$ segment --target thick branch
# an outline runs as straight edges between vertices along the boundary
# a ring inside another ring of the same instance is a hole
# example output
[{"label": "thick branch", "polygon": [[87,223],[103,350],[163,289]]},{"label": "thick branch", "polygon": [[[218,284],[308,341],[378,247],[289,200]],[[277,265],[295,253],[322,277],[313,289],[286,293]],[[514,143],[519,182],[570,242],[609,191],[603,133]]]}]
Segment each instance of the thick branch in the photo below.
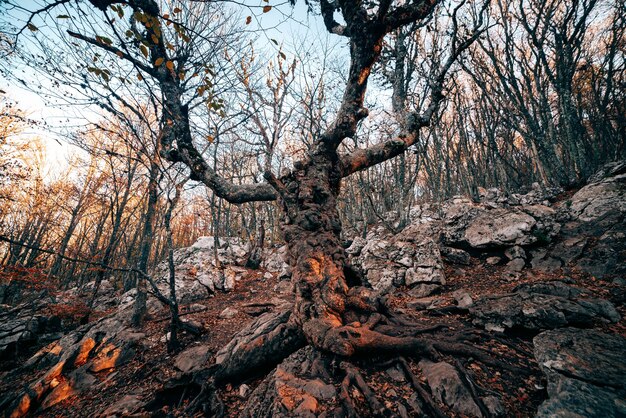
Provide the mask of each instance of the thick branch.
[{"label": "thick branch", "polygon": [[331,33],[343,36],[348,36],[345,26],[340,24],[336,22],[333,16],[335,10],[335,6],[327,0],[320,0],[320,8],[324,23],[328,31]]},{"label": "thick branch", "polygon": [[[190,178],[201,182],[211,189],[219,197],[236,204],[254,201],[272,201],[277,199],[277,194],[273,187],[266,183],[261,183],[245,185],[235,185],[217,174],[202,157],[192,144],[178,141],[179,148],[170,153],[170,160],[180,161],[189,167],[192,173]],[[171,155],[177,156],[173,159]]]},{"label": "thick branch", "polygon": [[461,54],[471,46],[486,29],[482,27],[483,23],[483,14],[489,2],[484,2],[480,17],[474,26],[472,35],[457,44],[456,39],[458,28],[456,22],[456,16],[457,8],[453,17],[454,23],[453,45],[449,56],[445,62],[439,69],[430,83],[430,102],[427,108],[421,113],[415,112],[408,114],[404,122],[403,133],[397,137],[369,147],[365,149],[357,149],[350,154],[342,158],[342,175],[345,177],[358,171],[363,170],[400,155],[418,140],[420,130],[430,125],[434,117],[438,112],[444,98],[443,91],[446,78],[451,68]]},{"label": "thick branch", "polygon": [[368,168],[400,155],[404,152],[417,141],[419,128],[428,125],[429,121],[423,120],[418,120],[412,133],[408,133],[386,141],[376,144],[364,149],[358,149],[347,155],[342,157],[341,161],[342,167],[342,176],[346,177],[354,173]]},{"label": "thick branch", "polygon": [[416,2],[408,2],[405,4],[396,8],[385,17],[384,22],[386,28],[386,32],[390,32],[403,26],[425,18],[431,13],[439,2],[439,0],[423,0]]},{"label": "thick branch", "polygon": [[[182,95],[178,78],[163,67],[151,67],[116,47],[100,42],[96,39],[75,32],[67,31],[71,36],[118,55],[152,76],[160,85],[163,98],[163,117],[160,136],[160,140],[163,146],[162,156],[172,162],[182,162],[191,169],[191,178],[201,182],[213,190],[218,197],[223,198],[232,203],[242,203],[252,201],[272,201],[278,197],[275,191],[269,184],[236,185],[219,176],[208,164],[193,144],[189,124],[189,116],[187,107],[182,104]],[[155,28],[151,27],[149,32],[157,38],[158,42],[150,48],[152,62],[156,62],[158,58],[164,61],[169,60],[162,37],[163,30],[155,32]],[[134,9],[140,9],[156,18],[160,15],[158,6],[153,0],[134,0],[129,3]],[[99,8],[108,6],[117,2],[113,0],[91,1],[92,4]],[[178,145],[178,149],[171,147],[174,143]],[[155,24],[160,21],[155,18]]]},{"label": "thick branch", "polygon": [[350,49],[351,63],[348,78],[341,105],[335,120],[321,137],[323,143],[335,148],[346,138],[355,136],[358,123],[368,115],[368,111],[363,106],[369,75],[374,64],[378,59],[382,50],[382,43],[385,35],[401,26],[417,21],[426,17],[432,12],[439,0],[425,0],[398,7],[389,12],[391,2],[385,1],[381,2],[376,18],[369,19],[367,13],[359,4],[347,1],[339,1],[343,16],[347,24],[345,28],[337,24],[333,17],[335,6],[327,0],[321,0],[321,9],[327,29],[335,34],[340,27],[340,34],[351,38]]}]

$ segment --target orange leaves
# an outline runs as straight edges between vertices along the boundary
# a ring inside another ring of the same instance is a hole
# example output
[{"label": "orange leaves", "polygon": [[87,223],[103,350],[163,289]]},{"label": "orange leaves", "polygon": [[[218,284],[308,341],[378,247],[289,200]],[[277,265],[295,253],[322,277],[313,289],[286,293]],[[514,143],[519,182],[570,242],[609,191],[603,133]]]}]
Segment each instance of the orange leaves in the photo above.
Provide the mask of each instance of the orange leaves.
[{"label": "orange leaves", "polygon": [[0,283],[7,284],[13,282],[19,283],[26,288],[37,290],[47,290],[51,292],[57,289],[58,284],[55,279],[49,278],[45,272],[40,269],[34,268],[29,268],[18,266],[2,266],[0,269]]}]

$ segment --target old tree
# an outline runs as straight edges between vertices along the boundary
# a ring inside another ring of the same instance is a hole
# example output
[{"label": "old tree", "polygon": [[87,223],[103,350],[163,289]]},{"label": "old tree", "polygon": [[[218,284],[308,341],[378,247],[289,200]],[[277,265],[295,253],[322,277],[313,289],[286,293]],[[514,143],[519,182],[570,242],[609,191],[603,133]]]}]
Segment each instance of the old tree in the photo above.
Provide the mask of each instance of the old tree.
[{"label": "old tree", "polygon": [[[428,97],[421,106],[393,105],[400,127],[396,136],[366,148],[350,148],[341,144],[356,135],[359,123],[369,116],[364,104],[368,81],[381,58],[385,40],[400,33],[405,37],[425,23],[439,7],[438,0],[380,1],[320,0],[310,6],[318,9],[328,32],[349,41],[350,64],[341,103],[333,120],[315,142],[304,159],[294,163],[291,169],[276,173],[268,162],[263,173],[264,182],[249,184],[234,184],[217,174],[194,141],[188,108],[185,102],[183,84],[186,56],[174,54],[163,34],[174,19],[154,0],[90,0],[91,5],[110,20],[111,9],[129,22],[131,35],[142,39],[139,47],[77,32],[69,32],[75,41],[86,43],[127,62],[143,74],[149,76],[161,95],[160,144],[162,157],[174,163],[182,163],[190,169],[192,179],[202,182],[218,196],[232,203],[277,200],[283,212],[281,227],[288,250],[288,263],[291,267],[296,300],[291,312],[283,313],[257,332],[253,329],[240,335],[238,342],[227,345],[215,366],[203,375],[204,389],[192,406],[206,405],[215,412],[219,403],[211,393],[213,385],[239,379],[254,370],[268,370],[301,347],[309,344],[318,358],[351,357],[373,352],[384,354],[435,358],[446,352],[491,362],[484,352],[465,343],[453,333],[433,338],[424,330],[393,314],[380,295],[363,285],[349,265],[340,235],[342,227],[336,202],[343,178],[403,154],[419,140],[420,129],[428,128],[439,112],[450,70],[461,55],[482,33],[485,23],[482,18],[487,3],[462,2],[448,6],[447,31],[451,39],[448,50],[433,67],[430,79],[424,81]],[[342,362],[348,384],[364,385],[357,369],[348,362]],[[469,4],[472,12],[464,24],[460,24],[457,14],[461,7]],[[342,395],[347,409],[355,412],[346,390]],[[173,22],[182,33],[186,22]],[[372,409],[381,407],[372,399]],[[367,398],[369,392],[361,387]]]}]

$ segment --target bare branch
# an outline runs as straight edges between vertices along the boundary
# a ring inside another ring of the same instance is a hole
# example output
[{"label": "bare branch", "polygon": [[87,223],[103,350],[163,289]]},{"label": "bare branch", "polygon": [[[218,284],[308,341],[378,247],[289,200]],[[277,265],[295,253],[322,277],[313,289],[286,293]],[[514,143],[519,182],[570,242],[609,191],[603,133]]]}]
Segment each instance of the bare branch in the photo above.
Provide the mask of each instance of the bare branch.
[{"label": "bare branch", "polygon": [[110,45],[100,42],[94,38],[91,38],[79,33],[68,30],[67,33],[71,36],[77,39],[81,40],[115,54],[121,58],[125,59],[142,70],[155,77],[157,74],[154,68],[149,67],[140,61],[119,49]]}]

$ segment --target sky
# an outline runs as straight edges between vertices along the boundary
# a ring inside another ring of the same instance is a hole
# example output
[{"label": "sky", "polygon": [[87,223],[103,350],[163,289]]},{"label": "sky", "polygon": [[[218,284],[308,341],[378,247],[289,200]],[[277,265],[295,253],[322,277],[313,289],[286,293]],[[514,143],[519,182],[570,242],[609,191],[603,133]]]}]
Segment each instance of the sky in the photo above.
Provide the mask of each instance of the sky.
[{"label": "sky", "polygon": [[[276,40],[287,55],[301,40],[316,39],[328,36],[323,24],[321,17],[307,12],[307,7],[304,1],[298,1],[294,7],[284,3],[280,4],[271,0],[267,3],[262,0],[253,1],[245,0],[242,5],[233,6],[235,13],[241,14],[243,20],[248,15],[252,16],[250,24],[245,26],[253,35],[258,34],[254,42],[257,49],[279,49],[271,40]],[[81,121],[69,120],[68,115],[75,111],[66,107],[51,106],[39,95],[5,78],[0,75],[0,88],[10,100],[18,103],[18,107],[27,112],[29,118],[46,124],[31,129],[24,135],[28,137],[39,136],[47,148],[49,158],[48,163],[52,172],[65,170],[67,166],[66,161],[73,148],[59,133],[61,127]],[[0,5],[0,28],[9,22],[17,26],[24,26],[25,23],[17,24],[21,19],[24,23],[29,15],[25,12],[11,11],[11,22],[3,21],[3,14]],[[43,0],[15,0],[14,3],[25,9],[33,11],[42,8],[47,2]],[[15,69],[22,72],[18,75],[27,81],[35,77],[25,69]],[[32,21],[38,26],[40,32],[47,33],[47,28],[36,19]],[[262,6],[279,4],[267,13],[262,13]],[[54,16],[60,12],[52,10],[50,15]],[[31,33],[25,31],[27,37]],[[52,129],[45,129],[46,125]]]}]

